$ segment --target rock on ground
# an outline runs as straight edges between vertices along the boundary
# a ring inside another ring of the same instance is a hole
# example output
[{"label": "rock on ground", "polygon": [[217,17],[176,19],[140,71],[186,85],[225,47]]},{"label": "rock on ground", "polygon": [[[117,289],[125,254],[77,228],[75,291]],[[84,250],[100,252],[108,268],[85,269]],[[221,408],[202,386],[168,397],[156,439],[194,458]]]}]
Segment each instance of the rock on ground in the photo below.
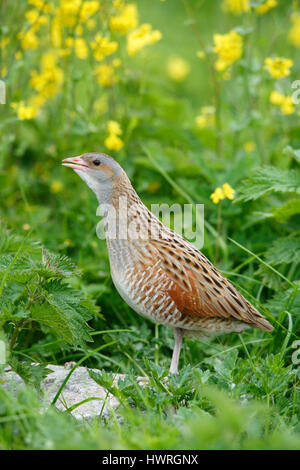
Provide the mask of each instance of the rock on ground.
[{"label": "rock on ground", "polygon": [[[82,404],[71,411],[72,415],[78,419],[90,419],[101,415],[101,418],[108,417],[112,410],[116,410],[119,405],[118,401],[115,397],[108,393],[106,389],[99,385],[90,377],[86,367],[77,367],[72,373],[65,386],[56,403],[56,407],[62,411],[90,397],[97,398]],[[46,366],[53,371],[43,381],[41,387],[45,396],[45,403],[50,404],[55,396],[60,386],[68,374],[75,363],[66,363],[65,366],[50,365]],[[23,384],[23,380],[15,373],[11,371],[5,374],[6,388],[14,387],[16,389]],[[115,380],[116,384],[120,378],[124,379],[124,374],[115,374]],[[140,384],[145,380],[141,377],[136,378]],[[102,372],[96,369],[91,369],[95,372]]]}]

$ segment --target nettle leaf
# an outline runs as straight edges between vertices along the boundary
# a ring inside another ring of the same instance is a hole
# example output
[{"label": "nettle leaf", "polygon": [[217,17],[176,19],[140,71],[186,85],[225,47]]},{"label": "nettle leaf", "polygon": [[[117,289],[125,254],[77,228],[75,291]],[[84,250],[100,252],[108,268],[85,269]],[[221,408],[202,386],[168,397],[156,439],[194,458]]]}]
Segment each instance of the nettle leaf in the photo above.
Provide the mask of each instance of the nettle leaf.
[{"label": "nettle leaf", "polygon": [[278,239],[272,243],[271,248],[267,251],[265,255],[265,259],[267,263],[275,266],[283,263],[287,264],[296,261],[300,261],[300,234],[296,233],[291,236]]},{"label": "nettle leaf", "polygon": [[[80,291],[77,290],[61,282],[56,280],[57,281],[51,281],[47,283],[42,287],[48,292],[47,301],[56,306],[76,315],[76,312],[73,312],[74,308],[82,305],[85,300]],[[83,315],[85,320],[89,320],[91,317],[91,315],[86,308],[82,315]]]},{"label": "nettle leaf", "polygon": [[261,282],[268,287],[275,290],[279,288],[281,284],[282,280],[281,279],[276,272],[272,271],[269,267],[263,264],[260,264],[256,272],[256,275],[261,278]]},{"label": "nettle leaf", "polygon": [[81,301],[81,306],[88,310],[88,311],[94,315],[98,316],[98,318],[100,318],[104,319],[100,312],[100,308],[99,306],[95,304],[95,301],[89,298],[82,298]]},{"label": "nettle leaf", "polygon": [[16,283],[11,283],[4,288],[1,296],[0,297],[0,327],[2,327],[5,323],[9,321],[27,317],[29,312],[26,310],[24,300],[25,290],[23,285]]},{"label": "nettle leaf", "polygon": [[300,198],[298,199],[292,199],[287,202],[282,206],[278,208],[273,209],[273,215],[275,219],[282,223],[284,223],[288,221],[290,217],[294,216],[295,215],[300,214]]},{"label": "nettle leaf", "polygon": [[300,149],[295,149],[290,146],[287,146],[283,151],[284,154],[290,156],[295,159],[299,164],[300,162]]},{"label": "nettle leaf", "polygon": [[[278,239],[274,241],[269,249],[265,253],[265,260],[269,265],[276,266],[283,264],[297,263],[300,259],[300,241],[299,232],[295,232],[295,233],[287,237],[283,237]],[[264,264],[260,264],[256,272],[258,276],[262,276],[263,282],[265,284],[269,287],[274,289],[278,289],[282,281],[276,272],[274,272],[265,265]]]},{"label": "nettle leaf", "polygon": [[0,281],[5,277],[7,282],[17,282],[25,284],[34,277],[36,273],[34,269],[34,265],[30,257],[23,253],[14,262],[14,255],[8,254],[0,255]]},{"label": "nettle leaf", "polygon": [[257,168],[247,179],[243,181],[242,186],[238,189],[239,195],[235,201],[244,201],[255,200],[262,196],[271,192],[295,192],[300,194],[300,171],[296,170],[284,170],[274,167],[265,167],[261,168]]},{"label": "nettle leaf", "polygon": [[73,275],[78,275],[79,271],[71,260],[65,256],[61,256],[53,253],[32,242],[13,235],[3,229],[0,239],[0,283],[5,281],[0,299],[0,326],[8,322],[15,323],[21,319],[31,317],[35,321],[52,329],[55,334],[70,344],[84,346],[86,341],[92,341],[90,334],[91,329],[86,322],[92,318],[93,314],[99,314],[99,310],[93,301],[88,298],[82,293],[66,284],[63,280]]},{"label": "nettle leaf", "polygon": [[26,307],[26,303],[22,302],[16,305],[10,300],[0,298],[0,327],[2,327],[5,323],[10,321],[15,322],[18,320],[27,318],[30,316],[30,312]]},{"label": "nettle leaf", "polygon": [[8,321],[13,317],[14,303],[11,299],[6,298],[5,296],[1,296],[0,299],[0,327],[1,327]]},{"label": "nettle leaf", "polygon": [[50,277],[54,275],[56,277],[69,277],[72,275],[79,275],[80,273],[79,269],[75,265],[67,256],[62,256],[51,252],[47,250],[43,246],[42,251],[42,261],[44,269],[43,271],[46,277]]},{"label": "nettle leaf", "polygon": [[11,232],[4,227],[1,227],[0,234],[0,253],[3,254],[15,253],[19,249],[21,242],[23,247],[21,251],[32,254],[36,254],[40,252],[41,246],[40,242],[33,240],[29,238],[25,239],[16,234]]},{"label": "nettle leaf", "polygon": [[47,326],[51,328],[56,336],[61,338],[69,344],[73,344],[73,335],[69,325],[67,316],[60,310],[50,305],[44,304],[40,305],[36,304],[31,307],[31,318],[39,323]]},{"label": "nettle leaf", "polygon": [[281,312],[285,310],[289,310],[292,314],[299,318],[300,312],[300,284],[298,281],[298,286],[296,291],[292,288],[288,289],[283,292],[281,291],[276,293],[273,298],[267,301],[266,306],[273,313],[279,314]]},{"label": "nettle leaf", "polygon": [[[33,241],[23,241],[20,237],[14,236],[6,231],[2,232],[0,240],[0,282],[4,275],[7,282],[17,282],[25,284],[38,275],[43,278],[49,279],[54,278],[59,279],[73,275],[79,275],[80,272],[72,261],[68,257],[55,254],[50,252]],[[15,253],[18,249],[22,242],[22,254],[14,261]]]},{"label": "nettle leaf", "polygon": [[89,334],[91,329],[85,322],[92,318],[93,312],[91,306],[81,292],[74,289],[58,280],[54,280],[43,284],[44,304],[36,304],[31,307],[31,314],[33,319],[52,328],[57,336],[61,337],[70,344],[84,346],[85,341],[93,341]]},{"label": "nettle leaf", "polygon": [[40,386],[42,381],[48,374],[52,372],[52,370],[47,368],[45,364],[32,364],[27,361],[19,361],[13,356],[9,359],[9,364],[13,371],[15,372],[23,379],[26,384],[34,386],[38,391],[41,391]]}]

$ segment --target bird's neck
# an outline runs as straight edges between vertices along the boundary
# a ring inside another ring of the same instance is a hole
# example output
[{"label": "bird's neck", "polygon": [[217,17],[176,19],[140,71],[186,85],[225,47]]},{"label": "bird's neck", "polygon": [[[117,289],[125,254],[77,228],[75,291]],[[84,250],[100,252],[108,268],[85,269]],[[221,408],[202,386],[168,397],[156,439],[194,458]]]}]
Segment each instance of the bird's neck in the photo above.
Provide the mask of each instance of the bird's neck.
[{"label": "bird's neck", "polygon": [[134,200],[138,200],[142,204],[137,194],[132,186],[130,181],[125,172],[123,172],[120,177],[114,180],[109,180],[105,183],[97,186],[97,188],[93,188],[97,198],[100,205],[104,207],[112,206],[115,210],[119,211],[121,199],[127,200],[130,205]]},{"label": "bird's neck", "polygon": [[122,241],[126,244],[127,241],[133,242],[146,236],[148,231],[148,225],[150,212],[142,202],[130,182],[125,172],[105,193],[102,191],[96,195],[100,203],[100,213],[103,217],[106,239],[112,243]]}]

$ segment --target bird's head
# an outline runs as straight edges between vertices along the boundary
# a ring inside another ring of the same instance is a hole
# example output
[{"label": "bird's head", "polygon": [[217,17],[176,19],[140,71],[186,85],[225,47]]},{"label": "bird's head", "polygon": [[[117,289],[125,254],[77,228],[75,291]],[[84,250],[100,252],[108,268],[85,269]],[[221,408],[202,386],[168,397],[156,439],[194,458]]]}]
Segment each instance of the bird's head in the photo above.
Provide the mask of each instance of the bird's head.
[{"label": "bird's head", "polygon": [[120,165],[111,157],[105,154],[99,153],[85,153],[84,155],[64,159],[62,163],[64,166],[72,168],[86,183],[95,193],[99,200],[102,199],[106,195],[105,199],[108,199],[114,187],[122,176],[124,172]]}]

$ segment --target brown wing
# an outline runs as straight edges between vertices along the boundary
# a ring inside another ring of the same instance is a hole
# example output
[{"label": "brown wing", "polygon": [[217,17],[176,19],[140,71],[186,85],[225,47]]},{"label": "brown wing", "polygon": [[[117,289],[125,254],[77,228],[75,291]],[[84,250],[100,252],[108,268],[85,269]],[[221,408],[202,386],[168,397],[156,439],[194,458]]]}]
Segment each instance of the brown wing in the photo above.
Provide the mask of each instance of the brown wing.
[{"label": "brown wing", "polygon": [[173,281],[172,287],[169,289],[168,293],[175,303],[177,307],[182,313],[190,316],[206,318],[211,317],[217,317],[227,319],[235,319],[249,324],[257,328],[269,331],[273,330],[272,326],[240,293],[212,264],[203,254],[192,245],[183,239],[179,238],[152,240],[151,243],[153,252],[152,256],[161,258],[161,267],[169,278]]}]

